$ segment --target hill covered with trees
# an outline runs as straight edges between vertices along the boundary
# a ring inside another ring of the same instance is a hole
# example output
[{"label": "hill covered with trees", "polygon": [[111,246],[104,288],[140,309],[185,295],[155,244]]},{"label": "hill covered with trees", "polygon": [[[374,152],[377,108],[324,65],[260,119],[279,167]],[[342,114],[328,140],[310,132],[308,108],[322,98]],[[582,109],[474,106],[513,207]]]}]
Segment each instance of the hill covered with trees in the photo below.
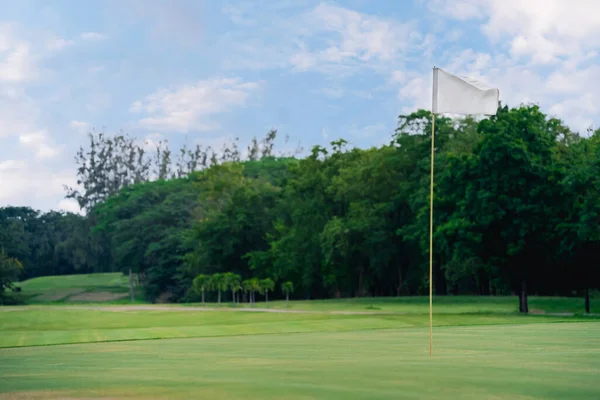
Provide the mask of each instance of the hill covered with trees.
[{"label": "hill covered with trees", "polygon": [[[43,214],[21,206],[0,208],[0,237],[6,258],[23,263],[21,278],[60,274],[122,271],[143,288],[148,300],[200,301],[201,291],[193,283],[197,276],[234,276],[242,294],[257,289],[245,290],[241,282],[273,280],[274,297],[286,297],[292,290],[283,291],[288,283],[295,289],[291,295],[300,298],[416,295],[428,292],[429,193],[431,114],[423,110],[399,117],[398,127],[388,145],[369,149],[350,148],[342,138],[327,148],[315,145],[308,156],[299,160],[292,155],[275,155],[273,130],[261,141],[254,139],[242,153],[235,142],[218,153],[210,149],[184,147],[174,158],[166,146],[158,146],[156,154],[148,154],[132,138],[91,134],[89,146],[77,153],[79,188],[68,188],[67,196],[77,200],[87,216],[53,212]],[[434,232],[434,289],[436,294],[519,295],[521,311],[527,312],[526,294],[585,296],[600,285],[600,130],[579,136],[560,121],[547,116],[534,105],[515,108],[500,107],[497,115],[485,120],[437,118]],[[223,284],[224,293],[233,288]]]}]

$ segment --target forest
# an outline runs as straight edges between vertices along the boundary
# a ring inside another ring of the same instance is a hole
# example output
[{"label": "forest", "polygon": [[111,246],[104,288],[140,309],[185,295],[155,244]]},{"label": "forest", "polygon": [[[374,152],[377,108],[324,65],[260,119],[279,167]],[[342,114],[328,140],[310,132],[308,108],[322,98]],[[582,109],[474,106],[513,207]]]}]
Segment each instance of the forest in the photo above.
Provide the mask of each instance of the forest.
[{"label": "forest", "polygon": [[[272,291],[273,298],[311,299],[372,296],[403,296],[428,294],[429,281],[429,193],[431,126],[431,112],[421,110],[398,117],[398,125],[387,145],[369,149],[351,148],[343,138],[332,142],[329,147],[314,146],[307,157],[278,153],[275,148],[276,131],[270,131],[263,140],[253,139],[242,151],[237,140],[218,150],[199,146],[171,152],[167,143],[160,143],[150,154],[135,138],[91,132],[88,143],[76,153],[78,187],[64,191],[84,210],[83,215],[53,211],[45,213],[16,205],[0,208],[0,289],[3,294],[18,287],[18,281],[38,276],[121,271],[142,288],[148,301],[193,302],[242,294],[242,301],[252,301],[255,292]],[[518,295],[520,312],[528,312],[527,295],[589,296],[600,287],[600,129],[577,134],[561,121],[545,114],[536,105],[509,108],[501,105],[496,115],[486,119],[435,117],[434,259],[433,282],[435,295]]]}]

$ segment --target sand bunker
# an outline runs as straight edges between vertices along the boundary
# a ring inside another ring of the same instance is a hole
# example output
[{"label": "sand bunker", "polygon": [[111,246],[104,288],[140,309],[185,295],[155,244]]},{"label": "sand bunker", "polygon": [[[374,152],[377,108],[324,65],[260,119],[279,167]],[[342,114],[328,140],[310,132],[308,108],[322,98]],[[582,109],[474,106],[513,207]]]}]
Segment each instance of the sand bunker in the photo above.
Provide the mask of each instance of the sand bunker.
[{"label": "sand bunker", "polygon": [[58,301],[72,295],[75,295],[84,291],[84,289],[78,288],[74,288],[70,289],[65,289],[48,292],[37,296],[33,299],[36,301]]},{"label": "sand bunker", "polygon": [[98,292],[89,292],[85,293],[81,293],[69,297],[68,301],[91,302],[103,302],[116,300],[122,298],[127,297],[127,293]]}]

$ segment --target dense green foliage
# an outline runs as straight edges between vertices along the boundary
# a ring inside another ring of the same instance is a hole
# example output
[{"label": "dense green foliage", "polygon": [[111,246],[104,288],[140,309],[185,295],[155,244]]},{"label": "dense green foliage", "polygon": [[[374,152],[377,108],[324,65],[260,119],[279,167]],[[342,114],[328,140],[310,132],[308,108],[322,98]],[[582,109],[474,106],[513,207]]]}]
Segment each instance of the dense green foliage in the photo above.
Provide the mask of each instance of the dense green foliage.
[{"label": "dense green foliage", "polygon": [[27,207],[5,207],[0,209],[0,247],[8,257],[18,259],[23,265],[22,279],[45,275],[58,275],[109,271],[112,266],[106,256],[108,250],[99,237],[90,234],[91,221],[77,214],[57,212],[42,213]]},{"label": "dense green foliage", "polygon": [[[243,161],[236,146],[224,149],[222,155],[183,149],[176,169],[169,169],[170,153],[158,152],[153,180],[149,161],[126,139],[92,139],[91,153],[106,160],[90,164],[85,152],[80,150],[82,191],[69,191],[88,211],[87,218],[49,213],[40,216],[27,209],[6,208],[3,213],[22,212],[22,218],[1,217],[0,234],[8,255],[23,261],[27,276],[98,270],[131,272],[150,300],[199,301],[203,293],[218,302],[225,291],[242,294],[245,301],[252,302],[256,292],[263,293],[266,278],[273,281],[268,290],[281,299],[292,291],[281,283],[292,282],[295,298],[312,298],[413,295],[426,293],[428,285],[428,239],[431,114],[423,110],[401,117],[389,145],[368,149],[349,148],[344,140],[333,141],[330,148],[315,146],[307,158],[274,157],[272,131],[261,144],[254,140],[247,150],[248,159]],[[521,311],[528,311],[527,294],[580,296],[600,286],[600,130],[581,136],[532,105],[514,109],[500,108],[497,115],[485,120],[436,118],[434,282],[435,294],[519,294]],[[45,224],[37,222],[46,217],[80,229],[47,239]],[[220,277],[216,279],[193,283],[198,275]],[[112,183],[106,176],[116,176],[121,181]]]}]

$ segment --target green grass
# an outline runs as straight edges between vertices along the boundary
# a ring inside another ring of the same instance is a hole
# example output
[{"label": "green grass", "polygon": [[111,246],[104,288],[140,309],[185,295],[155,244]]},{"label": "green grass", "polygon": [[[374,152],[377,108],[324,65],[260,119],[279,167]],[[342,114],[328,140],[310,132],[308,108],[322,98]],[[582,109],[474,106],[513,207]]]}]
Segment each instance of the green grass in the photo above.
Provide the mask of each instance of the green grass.
[{"label": "green grass", "polygon": [[[523,315],[514,312],[515,298],[450,297],[436,298],[434,304],[434,357],[428,355],[428,298],[392,299],[356,299],[291,303],[291,310],[307,310],[311,313],[252,312],[237,309],[205,310],[174,305],[162,306],[67,306],[63,304],[0,308],[0,399],[107,399],[299,399],[492,399],[496,400],[571,399],[600,399],[600,318],[587,316]],[[578,312],[580,299],[531,298],[530,308],[553,312]],[[371,312],[358,314],[331,314],[330,311]],[[268,307],[284,307],[284,303],[276,302]]]},{"label": "green grass", "polygon": [[[91,324],[104,333],[124,325],[141,332],[147,323],[164,328],[194,320],[198,329],[212,325],[217,331],[229,326],[229,332],[220,331],[224,336],[187,339],[133,341],[0,349],[0,399],[100,398],[155,399],[318,399],[517,399],[600,399],[600,387],[596,384],[600,371],[600,323],[547,323],[556,319],[545,317],[525,317],[516,325],[444,326],[434,330],[434,357],[428,357],[428,328],[406,327],[400,317],[384,329],[360,330],[376,326],[381,317],[365,316],[328,316],[322,315],[207,312],[170,312],[131,313],[130,324],[119,318],[130,313],[99,312],[80,322],[76,310],[56,309],[49,313],[73,322],[71,338],[80,339],[76,333]],[[40,329],[37,335],[45,336],[58,326],[31,310],[28,320],[38,318]],[[285,327],[295,331],[302,325],[308,330],[304,334],[272,333]],[[15,329],[24,329],[23,322],[14,322],[11,327],[3,326],[3,335]],[[481,322],[454,315],[453,322]],[[329,331],[314,332],[322,328],[321,324],[329,325]],[[38,325],[35,321],[26,327],[31,331]],[[21,312],[3,312],[13,316]]]},{"label": "green grass", "polygon": [[[108,295],[115,294],[124,296],[128,294],[128,278],[120,273],[100,273],[96,274],[88,274],[38,277],[17,283],[23,291],[19,294],[27,299],[28,303],[38,304],[49,303],[65,303],[72,304],[80,303],[97,302],[97,301],[85,299],[86,294],[93,293],[97,294],[99,293]],[[102,301],[108,303],[120,303],[129,302],[128,299],[113,299]],[[142,294],[139,288],[136,292],[136,297],[140,300]],[[83,295],[84,299],[76,300]]]},{"label": "green grass", "polygon": [[[413,297],[359,298],[326,300],[292,301],[286,306],[285,301],[272,301],[268,303],[268,308],[323,312],[324,311],[351,312],[410,313],[425,314],[429,312],[429,298],[425,296],[415,296]],[[437,296],[432,299],[435,314],[482,313],[518,313],[518,298],[514,296]],[[531,313],[539,312],[550,313],[567,313],[584,314],[584,298],[548,297],[530,296],[529,301],[529,308]],[[591,299],[591,309],[600,313],[600,299]],[[265,302],[258,302],[255,307],[265,307]],[[198,304],[186,304],[186,306],[198,306]],[[247,303],[240,306],[248,307]],[[228,302],[222,305],[227,306]]]},{"label": "green grass", "polygon": [[50,290],[77,288],[88,288],[113,287],[128,288],[128,278],[120,273],[99,273],[97,274],[88,274],[38,277],[21,282],[18,284],[24,291],[43,292]]},{"label": "green grass", "polygon": [[[16,307],[0,313],[0,347],[13,347],[91,342],[152,339],[283,333],[322,332],[338,332],[358,330],[418,328],[428,326],[428,315],[421,314],[399,315],[346,315],[236,312],[216,311],[180,311],[176,309],[161,311],[115,311],[105,311],[90,309],[58,307],[54,308],[46,307],[23,309]],[[552,322],[588,321],[589,318],[505,315],[440,314],[435,316],[434,326],[461,326],[495,324],[530,324]]]}]

